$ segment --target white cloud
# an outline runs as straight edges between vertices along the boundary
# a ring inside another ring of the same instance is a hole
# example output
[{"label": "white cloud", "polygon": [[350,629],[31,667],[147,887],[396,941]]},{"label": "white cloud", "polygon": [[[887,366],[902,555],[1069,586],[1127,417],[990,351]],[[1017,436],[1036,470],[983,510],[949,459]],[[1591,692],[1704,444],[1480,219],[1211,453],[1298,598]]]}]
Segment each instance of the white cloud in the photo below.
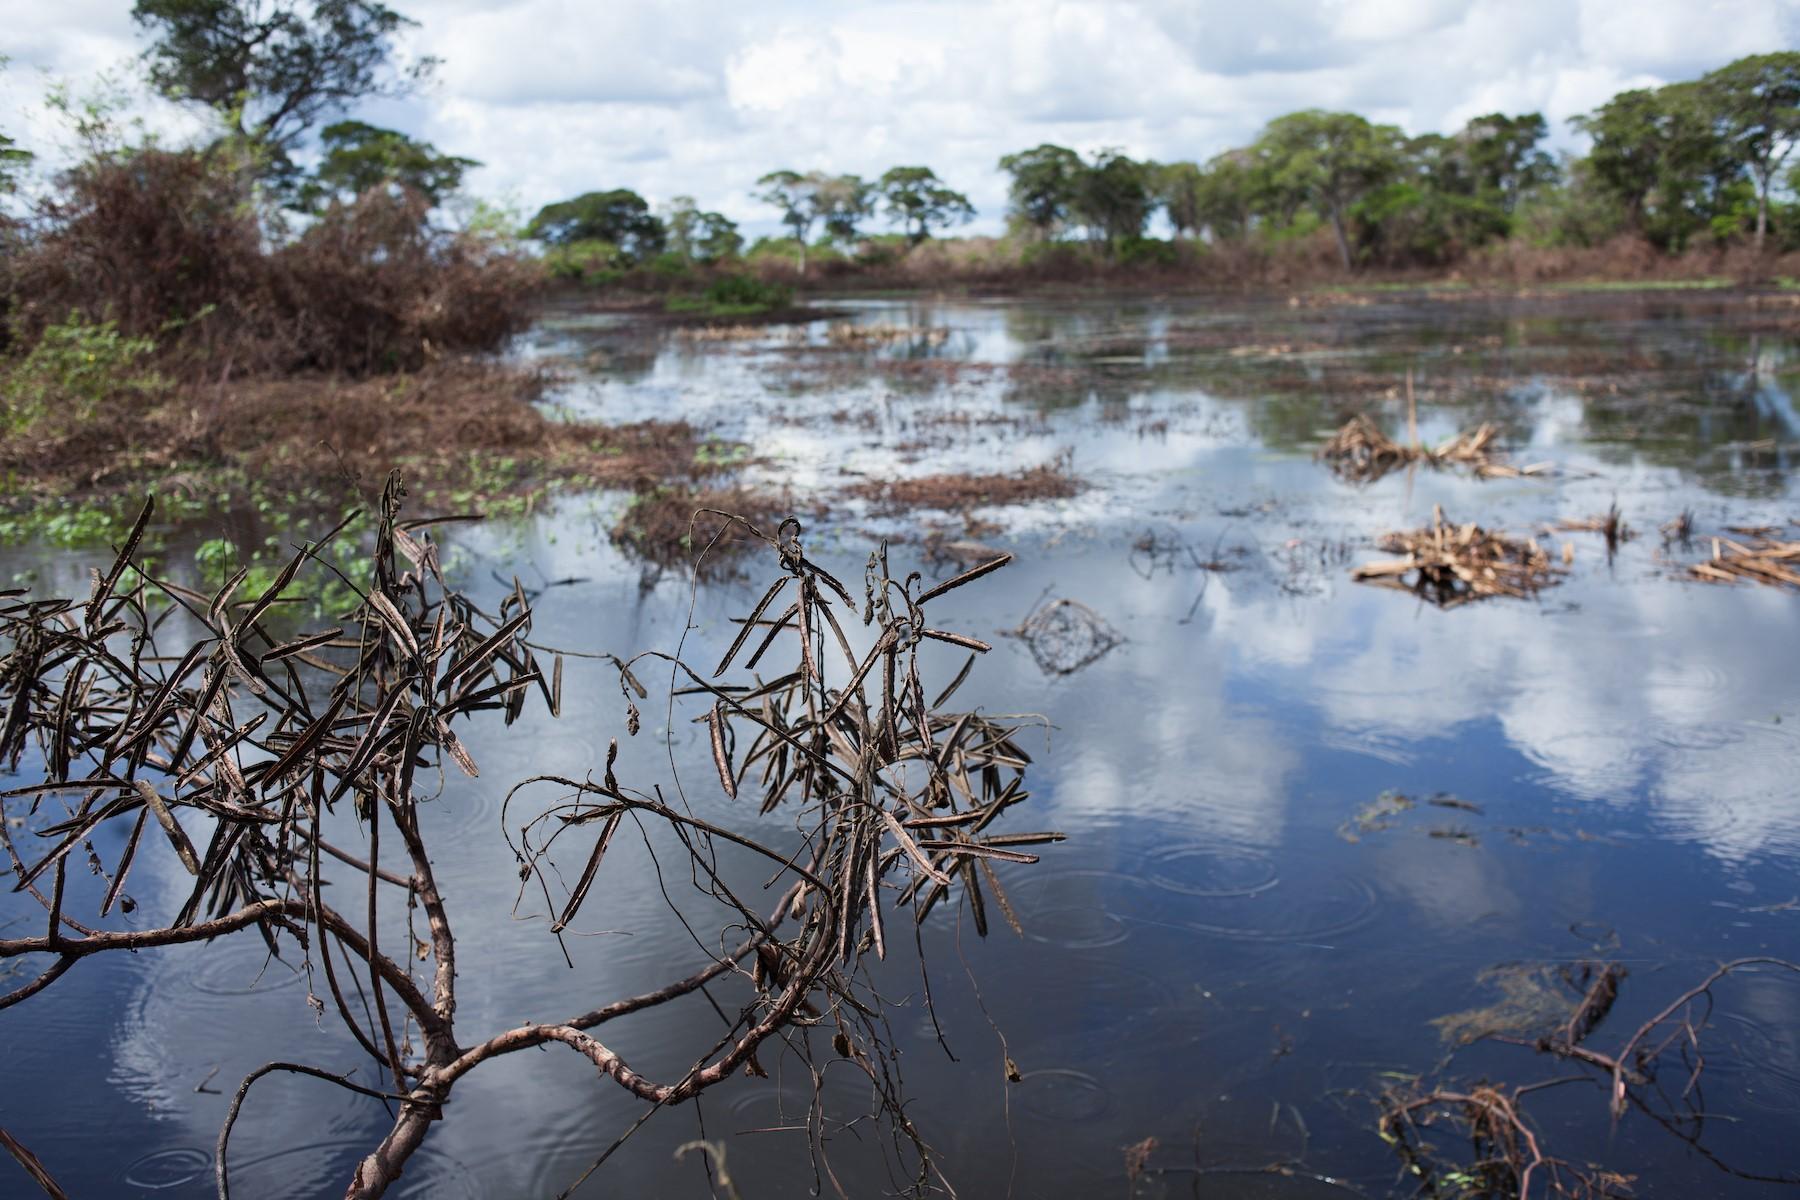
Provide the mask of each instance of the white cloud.
[{"label": "white cloud", "polygon": [[[1648,0],[1634,5],[1588,0],[1274,0],[1253,6],[1214,0],[1005,0],[834,5],[798,0],[751,7],[711,0],[595,6],[572,0],[399,0],[421,23],[406,48],[444,59],[437,85],[408,103],[374,105],[365,116],[393,123],[488,165],[471,179],[474,188],[533,206],[585,190],[628,185],[659,201],[683,192],[770,232],[774,216],[751,198],[755,178],[780,166],[876,173],[898,163],[925,163],[968,194],[983,212],[975,232],[997,231],[1006,199],[998,157],[1047,140],[1089,151],[1107,145],[1162,159],[1203,158],[1250,139],[1269,118],[1302,107],[1350,108],[1416,132],[1453,128],[1482,111],[1545,111],[1560,147],[1576,144],[1564,122],[1622,89],[1687,78],[1741,55],[1793,44],[1800,31],[1800,0]],[[26,112],[42,87],[40,69],[79,79],[128,60],[140,46],[126,0],[0,0],[0,22],[14,66],[0,81],[6,126],[33,142],[48,137],[48,126]]]}]

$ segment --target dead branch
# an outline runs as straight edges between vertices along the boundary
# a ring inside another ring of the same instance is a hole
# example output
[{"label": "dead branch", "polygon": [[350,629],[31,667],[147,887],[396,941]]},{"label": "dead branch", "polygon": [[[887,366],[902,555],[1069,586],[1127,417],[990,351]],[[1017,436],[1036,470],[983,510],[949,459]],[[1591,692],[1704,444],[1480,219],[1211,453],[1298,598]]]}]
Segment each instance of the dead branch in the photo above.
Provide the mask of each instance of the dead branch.
[{"label": "dead branch", "polygon": [[[664,831],[743,936],[680,980],[558,1020],[530,1022],[465,1041],[457,1025],[455,929],[418,818],[418,774],[445,765],[479,773],[454,724],[488,712],[511,724],[534,690],[559,713],[563,654],[530,643],[531,602],[518,582],[493,614],[478,609],[445,581],[424,524],[399,521],[404,491],[395,477],[383,492],[370,574],[354,611],[336,629],[293,637],[275,626],[275,606],[321,547],[305,547],[260,597],[239,597],[243,571],[210,597],[148,575],[135,555],[151,505],[84,603],[0,592],[0,756],[39,780],[0,794],[31,818],[19,840],[0,822],[16,888],[45,909],[43,933],[0,940],[0,958],[55,956],[35,980],[0,998],[0,1010],[39,996],[83,958],[233,937],[248,930],[321,966],[342,1024],[391,1085],[380,1090],[319,1067],[271,1062],[242,1081],[220,1133],[216,1183],[228,1196],[227,1143],[254,1082],[273,1072],[298,1073],[398,1103],[393,1127],[357,1168],[346,1195],[379,1197],[401,1174],[461,1078],[490,1059],[556,1042],[655,1110],[682,1102],[756,1064],[758,1047],[831,1019],[835,1052],[871,1074],[894,1132],[918,1154],[920,1189],[934,1176],[928,1149],[907,1118],[863,962],[886,955],[885,910],[910,905],[915,924],[951,895],[966,896],[984,933],[981,876],[1010,923],[1012,909],[986,861],[1035,862],[1022,848],[1061,839],[1056,833],[999,833],[1003,814],[1028,798],[1016,728],[977,714],[941,711],[987,644],[926,622],[925,604],[1004,565],[995,560],[927,590],[915,574],[895,579],[884,548],[869,558],[858,653],[838,611],[856,613],[845,585],[807,558],[794,520],[770,534],[724,513],[725,525],[771,550],[782,570],[711,677],[668,655],[673,696],[703,701],[719,783],[728,798],[754,795],[761,814],[790,809],[801,849],[790,852],[616,781],[610,752],[601,779],[539,776],[508,791],[501,831],[550,901],[552,848],[592,832],[579,885],[551,909],[553,936],[578,915],[621,819]],[[617,1017],[682,998],[731,975],[751,994],[728,1033],[679,1074],[659,1081],[637,1071],[591,1031]],[[136,857],[167,853],[194,882],[185,902],[138,929],[108,927],[109,913],[136,909],[126,883]],[[755,912],[731,890],[719,868],[722,851],[762,857],[786,887],[772,911]],[[78,847],[109,880],[95,925],[64,912],[66,865]],[[396,956],[381,942],[382,908],[400,897],[424,916],[428,940]],[[943,642],[973,652],[953,681],[928,701],[920,646]],[[788,635],[794,668],[768,682],[726,676],[753,636],[758,641],[738,671],[745,675]],[[363,858],[323,837],[325,817],[347,804],[368,838]],[[645,688],[617,658],[631,733]],[[92,849],[101,828],[119,828],[117,859],[102,864]],[[514,828],[505,825],[518,797],[555,794]],[[326,902],[330,883],[359,897],[355,915]],[[169,612],[199,631],[171,651]],[[362,997],[360,1017],[346,1000],[345,981]],[[786,594],[785,615],[761,619]],[[348,869],[360,887],[327,876]]]}]

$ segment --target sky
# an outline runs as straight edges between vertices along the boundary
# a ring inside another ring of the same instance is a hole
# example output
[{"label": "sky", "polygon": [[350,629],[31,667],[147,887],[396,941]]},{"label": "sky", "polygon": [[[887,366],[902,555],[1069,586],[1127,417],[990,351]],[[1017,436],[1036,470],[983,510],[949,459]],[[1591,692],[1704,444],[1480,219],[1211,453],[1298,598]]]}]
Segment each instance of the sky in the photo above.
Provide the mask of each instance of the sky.
[{"label": "sky", "polygon": [[[524,210],[590,190],[631,187],[656,204],[684,194],[739,221],[750,234],[776,231],[775,212],[754,199],[755,179],[779,167],[877,176],[891,165],[928,165],[981,210],[969,233],[1000,232],[1007,180],[995,167],[1000,155],[1049,141],[1088,152],[1108,147],[1159,160],[1204,159],[1251,140],[1269,118],[1307,107],[1353,110],[1411,133],[1453,130],[1480,113],[1540,111],[1551,119],[1553,148],[1581,148],[1565,121],[1623,90],[1691,78],[1740,56],[1800,46],[1800,0],[950,0],[717,2],[713,0],[388,0],[420,24],[404,38],[403,52],[442,59],[433,84],[413,99],[369,104],[353,115],[401,130],[485,165],[467,180],[473,193]],[[78,93],[115,71],[147,127],[174,138],[194,135],[195,121],[129,85],[143,44],[126,0],[0,0],[0,54],[13,60],[0,80],[0,128],[53,163],[67,138],[41,106],[47,83],[63,79]]]}]

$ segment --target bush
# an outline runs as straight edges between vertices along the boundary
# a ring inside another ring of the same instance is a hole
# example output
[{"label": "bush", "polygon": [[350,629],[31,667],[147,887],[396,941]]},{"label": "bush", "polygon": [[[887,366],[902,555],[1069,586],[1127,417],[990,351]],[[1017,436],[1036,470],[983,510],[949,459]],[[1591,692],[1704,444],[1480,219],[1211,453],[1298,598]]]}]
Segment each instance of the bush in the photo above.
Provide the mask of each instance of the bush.
[{"label": "bush", "polygon": [[1119,265],[1128,267],[1147,266],[1172,268],[1180,265],[1180,254],[1176,246],[1167,240],[1139,236],[1118,239],[1114,247],[1115,260]]},{"label": "bush", "polygon": [[750,307],[765,309],[785,308],[792,304],[794,293],[792,287],[784,283],[765,281],[753,276],[728,273],[716,279],[709,285],[704,294],[707,301],[715,306]]},{"label": "bush", "polygon": [[40,232],[12,258],[10,280],[17,305],[10,324],[21,345],[33,345],[71,310],[107,314],[125,339],[159,337],[161,366],[177,374],[286,373],[312,368],[359,375],[414,368],[442,353],[491,351],[526,324],[540,268],[513,251],[505,239],[437,230],[429,224],[430,202],[410,192],[373,189],[351,204],[335,205],[298,238],[284,244],[264,230],[250,175],[223,153],[146,149],[91,160],[65,174],[59,196],[41,209]]},{"label": "bush", "polygon": [[90,420],[104,402],[124,395],[152,396],[168,387],[166,381],[144,363],[157,347],[149,337],[125,337],[112,320],[90,324],[79,312],[71,312],[65,321],[44,328],[30,351],[0,371],[0,412],[6,434],[74,427]]},{"label": "bush", "polygon": [[589,286],[601,285],[615,280],[628,264],[625,257],[616,244],[604,240],[589,239],[563,244],[553,244],[546,249],[542,260],[549,277]]}]

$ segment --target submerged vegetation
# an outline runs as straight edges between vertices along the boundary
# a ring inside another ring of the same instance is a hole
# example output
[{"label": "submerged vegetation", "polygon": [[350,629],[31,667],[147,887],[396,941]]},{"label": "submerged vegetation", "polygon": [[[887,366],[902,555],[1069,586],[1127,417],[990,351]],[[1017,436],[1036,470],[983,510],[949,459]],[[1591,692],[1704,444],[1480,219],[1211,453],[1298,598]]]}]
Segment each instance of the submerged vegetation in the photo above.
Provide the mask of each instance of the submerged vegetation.
[{"label": "submerged vegetation", "polygon": [[[338,627],[293,637],[273,625],[277,605],[348,528],[343,523],[293,557],[259,598],[244,597],[241,568],[209,596],[158,577],[134,557],[154,508],[147,504],[87,601],[6,597],[0,620],[10,715],[0,750],[11,772],[42,776],[0,798],[0,839],[17,885],[45,908],[48,932],[0,938],[0,961],[23,960],[40,973],[0,995],[0,1010],[34,1002],[86,958],[258,934],[271,950],[323,971],[337,1017],[377,1068],[367,1083],[321,1068],[274,1061],[245,1076],[217,1137],[218,1193],[230,1196],[230,1137],[258,1080],[286,1071],[394,1102],[392,1130],[356,1166],[345,1195],[377,1198],[399,1179],[461,1079],[490,1060],[559,1043],[655,1111],[732,1081],[766,1043],[851,1064],[866,1075],[921,1195],[939,1178],[934,1153],[911,1123],[868,962],[900,949],[940,902],[966,901],[978,932],[987,933],[984,893],[1017,925],[992,863],[1035,863],[1027,849],[1060,835],[998,832],[1004,815],[1028,799],[1016,728],[978,714],[944,711],[968,665],[928,704],[918,649],[936,641],[979,656],[986,643],[923,623],[927,603],[1006,564],[1004,557],[931,588],[892,578],[884,549],[870,556],[863,621],[874,644],[859,654],[843,633],[856,608],[843,584],[808,559],[794,520],[769,533],[727,517],[777,561],[780,573],[713,671],[656,653],[618,664],[628,734],[639,733],[637,666],[660,661],[676,672],[677,696],[703,700],[719,787],[767,815],[789,810],[806,850],[726,830],[615,779],[616,739],[599,777],[512,780],[502,830],[525,878],[543,887],[546,955],[582,912],[623,823],[655,831],[692,864],[696,893],[717,904],[722,949],[696,971],[636,997],[601,997],[567,1020],[475,1032],[457,1018],[457,937],[420,812],[429,773],[482,770],[454,729],[476,719],[514,721],[535,692],[555,715],[563,709],[563,656],[530,641],[531,610],[521,585],[490,615],[445,583],[427,524],[401,522],[397,475],[382,493],[369,568],[356,579],[357,604]],[[632,1012],[678,1002],[709,987],[741,1002],[740,1017],[719,1047],[699,1046],[691,1067],[657,1082],[595,1038],[601,1025]],[[162,912],[133,899],[133,865],[146,855],[173,855],[194,885],[186,901]],[[720,859],[739,854],[776,866],[777,902],[758,912],[734,896]],[[184,606],[202,629],[187,647],[151,613],[157,595]],[[766,683],[746,672],[792,632],[792,670]],[[70,887],[80,846],[103,888]],[[396,938],[395,911],[421,914],[426,935]],[[761,632],[762,617],[786,590],[793,601]],[[363,858],[338,846],[345,835],[368,846]],[[340,908],[339,891],[367,898]]]}]

